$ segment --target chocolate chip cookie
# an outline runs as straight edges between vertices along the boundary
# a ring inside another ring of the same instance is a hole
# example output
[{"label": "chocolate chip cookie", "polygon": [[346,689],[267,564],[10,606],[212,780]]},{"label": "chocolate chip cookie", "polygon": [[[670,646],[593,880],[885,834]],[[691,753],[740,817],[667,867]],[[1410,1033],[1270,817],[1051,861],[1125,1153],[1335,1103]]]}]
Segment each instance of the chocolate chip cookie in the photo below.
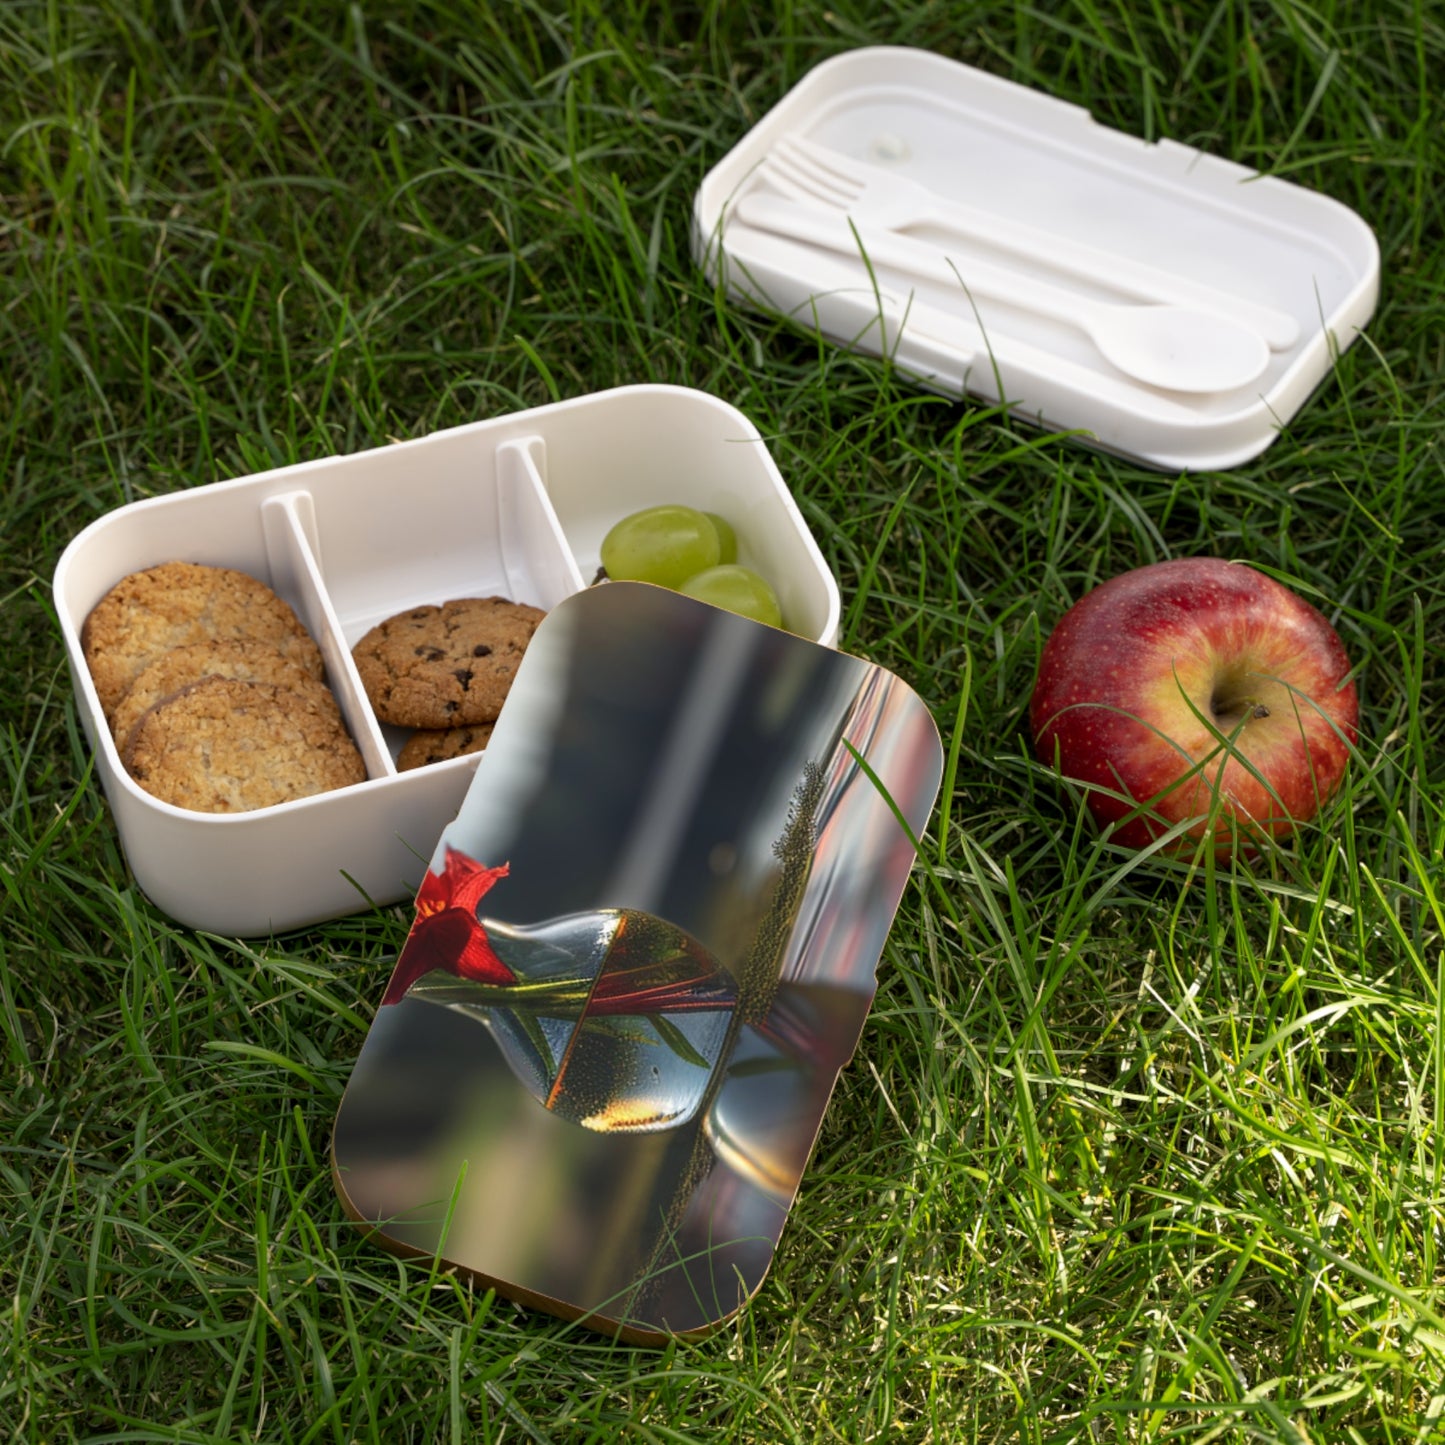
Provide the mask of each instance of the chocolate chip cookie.
[{"label": "chocolate chip cookie", "polygon": [[438,729],[472,726],[496,720],[527,645],[544,615],[542,610],[499,597],[450,600],[441,606],[423,605],[398,614],[372,628],[353,648],[353,656],[371,705],[382,722],[411,728]]},{"label": "chocolate chip cookie", "polygon": [[445,729],[426,729],[413,732],[399,752],[397,760],[398,771],[406,771],[481,751],[485,748],[493,730],[493,724],[487,723],[474,726]]},{"label": "chocolate chip cookie", "polygon": [[86,618],[81,635],[82,647],[107,720],[141,671],[164,653],[181,646],[224,638],[248,638],[267,642],[319,680],[323,671],[320,652],[289,605],[265,584],[246,574],[232,569],[175,561],[126,576],[102,599]]},{"label": "chocolate chip cookie", "polygon": [[334,708],[275,684],[211,677],[188,686],[152,706],[133,727],[123,761],[137,783],[162,801],[209,814],[245,812],[359,783],[365,779],[365,765]]}]

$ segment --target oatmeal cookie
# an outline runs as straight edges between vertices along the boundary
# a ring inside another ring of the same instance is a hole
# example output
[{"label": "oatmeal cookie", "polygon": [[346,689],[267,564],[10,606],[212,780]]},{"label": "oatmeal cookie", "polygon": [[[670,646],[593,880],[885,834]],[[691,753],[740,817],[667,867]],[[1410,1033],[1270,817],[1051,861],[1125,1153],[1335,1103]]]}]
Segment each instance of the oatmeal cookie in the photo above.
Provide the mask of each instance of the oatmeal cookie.
[{"label": "oatmeal cookie", "polygon": [[162,801],[201,812],[228,813],[254,810],[361,782],[365,777],[365,764],[334,709],[275,684],[211,677],[188,686],[151,707],[133,727],[124,760],[135,781]]},{"label": "oatmeal cookie", "polygon": [[94,607],[83,626],[80,640],[107,720],[141,671],[168,650],[194,643],[225,638],[251,638],[268,642],[319,680],[323,671],[320,652],[289,605],[262,582],[236,570],[183,562],[170,562],[125,577]]},{"label": "oatmeal cookie", "polygon": [[315,699],[321,707],[339,712],[331,689],[268,642],[239,638],[225,638],[186,645],[166,652],[142,670],[115,707],[110,723],[117,746],[123,754],[132,729],[149,707],[190,684],[212,676],[275,684]]}]

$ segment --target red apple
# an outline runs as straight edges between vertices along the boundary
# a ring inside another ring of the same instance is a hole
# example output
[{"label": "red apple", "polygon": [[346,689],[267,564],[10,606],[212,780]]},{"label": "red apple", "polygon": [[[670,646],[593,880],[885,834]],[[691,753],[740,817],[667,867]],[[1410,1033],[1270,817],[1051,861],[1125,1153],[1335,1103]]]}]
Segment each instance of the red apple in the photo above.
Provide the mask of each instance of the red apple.
[{"label": "red apple", "polygon": [[1045,644],[1029,714],[1039,758],[1085,788],[1089,808],[1101,826],[1114,824],[1113,841],[1140,848],[1179,822],[1194,820],[1174,846],[1184,852],[1208,834],[1221,857],[1266,835],[1280,839],[1311,817],[1340,784],[1357,734],[1358,702],[1349,660],[1335,630],[1319,611],[1284,586],[1245,565],[1206,557],[1161,562],[1115,577],[1088,593],[1065,614]]}]

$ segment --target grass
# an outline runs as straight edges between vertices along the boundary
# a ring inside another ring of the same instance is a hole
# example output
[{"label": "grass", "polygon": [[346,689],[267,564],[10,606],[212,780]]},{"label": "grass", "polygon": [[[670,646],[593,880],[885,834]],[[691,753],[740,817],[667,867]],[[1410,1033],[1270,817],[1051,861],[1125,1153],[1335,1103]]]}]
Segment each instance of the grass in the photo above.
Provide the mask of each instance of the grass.
[{"label": "grass", "polygon": [[[994,3],[571,4],[283,6],[14,0],[0,10],[0,598],[0,1049],[0,1431],[40,1441],[448,1441],[1425,1442],[1445,1438],[1445,765],[1438,740],[1445,692],[1445,269],[1442,15],[1419,0]],[[328,1127],[408,921],[389,908],[264,943],[198,935],[173,924],[133,888],[78,727],[47,585],[60,550],[87,521],[131,500],[641,380],[714,390],[760,425],[844,591],[844,646],[897,670],[927,699],[957,759],[880,966],[880,993],[857,1055],[842,1077],[773,1270],[755,1302],[719,1336],[657,1352],[623,1348],[379,1252],[343,1220],[328,1178]],[[1330,194],[1365,216],[1382,246],[1384,294],[1369,330],[1262,458],[1225,474],[1158,474],[1022,428],[1007,411],[920,395],[888,370],[719,303],[688,257],[688,201],[707,169],[815,62],[858,44],[922,45],[1089,107],[1101,123],[1199,146]],[[1363,739],[1344,792],[1296,841],[1253,864],[1218,870],[1126,855],[1100,841],[1026,747],[1026,704],[1042,637],[1088,586],[1142,562],[1201,551],[1248,559],[1320,601],[1359,664]]]}]

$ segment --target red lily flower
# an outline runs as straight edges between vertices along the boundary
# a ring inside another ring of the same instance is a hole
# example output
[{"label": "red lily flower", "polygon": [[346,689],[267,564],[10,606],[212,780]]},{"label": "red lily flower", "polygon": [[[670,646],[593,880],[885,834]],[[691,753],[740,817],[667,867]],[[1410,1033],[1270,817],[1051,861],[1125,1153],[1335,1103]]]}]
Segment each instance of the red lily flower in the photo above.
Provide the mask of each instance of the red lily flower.
[{"label": "red lily flower", "polygon": [[489,869],[448,845],[443,873],[427,872],[416,897],[416,917],[381,1003],[383,1007],[400,1001],[414,982],[428,972],[440,970],[483,983],[509,985],[517,982],[515,975],[495,954],[477,917],[477,904],[498,880],[508,875],[509,864]]}]

